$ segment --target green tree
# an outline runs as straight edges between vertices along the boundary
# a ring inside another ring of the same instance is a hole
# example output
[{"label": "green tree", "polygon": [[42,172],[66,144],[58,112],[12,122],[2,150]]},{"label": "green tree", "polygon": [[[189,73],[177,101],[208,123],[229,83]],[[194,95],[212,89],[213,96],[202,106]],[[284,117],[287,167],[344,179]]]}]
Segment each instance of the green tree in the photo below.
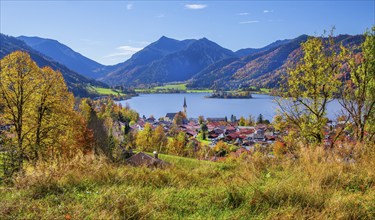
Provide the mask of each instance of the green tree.
[{"label": "green tree", "polygon": [[363,142],[365,138],[365,132],[368,132],[368,139],[373,139],[375,134],[374,124],[375,112],[375,33],[375,25],[371,32],[366,32],[364,35],[366,40],[360,45],[361,53],[356,53],[347,48],[342,47],[341,57],[345,63],[343,69],[350,73],[350,79],[345,84],[343,88],[342,95],[343,99],[339,99],[340,103],[347,112],[353,122],[355,136],[358,141]]},{"label": "green tree", "polygon": [[327,121],[326,115],[327,111],[327,104],[332,101],[335,94],[340,86],[340,82],[338,78],[339,74],[339,63],[334,46],[333,38],[330,36],[326,38],[311,37],[306,42],[301,44],[303,53],[302,57],[294,67],[288,69],[283,93],[281,95],[285,98],[277,101],[282,112],[285,117],[300,133],[304,137],[306,141],[312,142],[321,143],[323,139],[323,128]]},{"label": "green tree", "polygon": [[91,108],[90,109],[90,113],[89,120],[87,126],[88,128],[92,130],[94,138],[94,143],[95,141],[94,147],[95,153],[99,154],[103,154],[108,157],[108,158],[113,159],[112,150],[111,146],[109,144],[109,136],[106,128],[104,124],[104,120],[99,118],[96,112],[95,111],[92,103],[88,103]]},{"label": "green tree", "polygon": [[260,113],[257,119],[257,124],[262,124],[264,122],[263,117],[262,113],[261,115]]},{"label": "green tree", "polygon": [[202,139],[205,140],[206,140],[206,136],[208,129],[207,125],[204,123],[202,124],[201,125]]}]

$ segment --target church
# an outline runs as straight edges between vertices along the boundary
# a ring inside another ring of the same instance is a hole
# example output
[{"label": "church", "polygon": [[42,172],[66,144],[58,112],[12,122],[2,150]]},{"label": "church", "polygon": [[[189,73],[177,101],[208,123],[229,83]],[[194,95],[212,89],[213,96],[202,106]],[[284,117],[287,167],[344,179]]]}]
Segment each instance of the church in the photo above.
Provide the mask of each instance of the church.
[{"label": "church", "polygon": [[[164,118],[165,121],[169,121],[172,122],[177,113],[167,113]],[[183,111],[182,111],[187,119],[187,108],[186,97],[184,97],[183,107]]]}]

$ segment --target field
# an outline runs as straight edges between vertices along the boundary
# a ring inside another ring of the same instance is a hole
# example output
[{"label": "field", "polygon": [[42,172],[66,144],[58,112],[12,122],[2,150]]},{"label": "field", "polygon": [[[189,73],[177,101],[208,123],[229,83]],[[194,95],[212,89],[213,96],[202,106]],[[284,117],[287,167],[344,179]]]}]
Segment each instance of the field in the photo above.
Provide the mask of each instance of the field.
[{"label": "field", "polygon": [[119,91],[108,88],[92,87],[90,87],[90,91],[91,91],[100,95],[118,95],[118,94],[126,96],[126,94],[122,93]]},{"label": "field", "polygon": [[375,219],[375,177],[373,153],[351,164],[337,161],[334,155],[328,155],[319,149],[306,149],[300,153],[298,160],[286,158],[271,159],[256,153],[250,160],[231,160],[221,163],[216,163],[160,154],[160,158],[172,164],[165,169],[151,169],[144,167],[133,167],[123,164],[110,163],[106,159],[81,156],[72,161],[64,163],[41,163],[36,168],[28,166],[25,173],[16,178],[11,186],[0,186],[0,216],[4,219],[327,219]]},{"label": "field", "polygon": [[183,84],[169,84],[167,85],[154,87],[150,89],[135,89],[136,92],[143,93],[160,93],[177,92],[175,91],[190,93],[212,93],[213,91],[214,90],[204,89],[188,89],[185,84],[181,83]]}]

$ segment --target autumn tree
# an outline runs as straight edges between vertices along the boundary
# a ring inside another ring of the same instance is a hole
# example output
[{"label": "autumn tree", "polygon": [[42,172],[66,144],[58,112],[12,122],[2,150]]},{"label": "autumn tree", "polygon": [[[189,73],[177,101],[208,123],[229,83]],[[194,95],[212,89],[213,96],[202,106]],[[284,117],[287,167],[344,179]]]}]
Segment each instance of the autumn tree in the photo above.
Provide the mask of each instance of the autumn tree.
[{"label": "autumn tree", "polygon": [[60,72],[55,71],[49,67],[44,67],[40,73],[40,87],[35,93],[34,106],[35,104],[35,113],[33,121],[34,132],[33,133],[33,149],[34,159],[37,160],[41,156],[46,156],[44,155],[38,155],[45,153],[47,147],[57,147],[58,141],[56,138],[61,134],[70,123],[69,111],[73,109],[74,100],[71,94],[69,94],[68,89]]},{"label": "autumn tree", "polygon": [[184,132],[179,132],[176,138],[175,136],[173,139],[169,141],[168,146],[168,153],[175,154],[173,155],[185,156],[185,148],[188,142],[188,141]]},{"label": "autumn tree", "polygon": [[374,139],[375,131],[374,125],[375,121],[375,33],[375,25],[371,32],[367,32],[364,34],[365,40],[360,47],[361,53],[355,53],[350,49],[343,47],[342,48],[341,58],[343,59],[344,65],[343,69],[347,71],[350,75],[350,79],[344,84],[342,92],[342,97],[339,101],[350,117],[353,123],[354,130],[356,139],[362,143],[365,139],[365,132],[367,132],[369,140]]},{"label": "autumn tree", "polygon": [[323,128],[326,124],[327,104],[332,101],[340,86],[340,82],[338,78],[339,72],[339,64],[332,36],[327,38],[311,37],[306,42],[301,44],[303,55],[296,65],[288,69],[286,78],[286,82],[281,95],[285,98],[276,100],[284,116],[300,133],[305,140],[310,142],[321,143],[323,139]]},{"label": "autumn tree", "polygon": [[199,124],[200,124],[204,123],[205,119],[204,120],[204,116],[199,116],[198,119]]},{"label": "autumn tree", "polygon": [[245,125],[250,126],[254,126],[255,124],[255,120],[253,116],[251,115],[249,115],[249,117],[247,121],[247,124]]},{"label": "autumn tree", "polygon": [[184,113],[180,111],[181,112],[178,112],[175,116],[173,120],[173,123],[177,125],[182,125],[184,121],[185,119],[186,121],[186,117]]},{"label": "autumn tree", "polygon": [[230,152],[230,148],[228,144],[223,141],[219,141],[215,146],[214,149],[216,153],[216,155],[221,157],[225,156]]},{"label": "autumn tree", "polygon": [[137,149],[138,149],[141,151],[151,151],[156,150],[152,148],[154,148],[153,137],[153,133],[151,124],[147,123],[146,123],[142,131],[140,131],[137,133],[136,142]]},{"label": "autumn tree", "polygon": [[35,95],[42,85],[40,70],[27,53],[18,51],[5,56],[1,61],[0,84],[0,99],[4,106],[4,111],[2,115],[6,123],[13,124],[16,137],[15,143],[16,145],[14,150],[17,154],[12,162],[12,168],[17,169],[22,168],[23,161],[27,158],[27,146],[30,146],[27,142],[27,136],[32,133],[33,127],[30,122],[35,113],[34,110]]},{"label": "autumn tree", "polygon": [[246,122],[245,118],[242,116],[241,115],[238,125],[241,126],[245,126]]},{"label": "autumn tree", "polygon": [[152,135],[152,141],[155,147],[158,151],[159,152],[164,152],[164,150],[163,148],[167,146],[168,140],[165,134],[163,126],[160,124],[155,130]]},{"label": "autumn tree", "polygon": [[[5,152],[8,157],[10,174],[14,171],[21,169],[24,160],[31,160],[35,162],[39,159],[46,159],[60,157],[65,153],[67,149],[65,144],[69,142],[69,146],[77,146],[76,132],[72,128],[78,118],[74,111],[74,99],[71,93],[69,93],[67,87],[61,74],[48,67],[40,68],[35,64],[27,53],[18,51],[5,56],[1,61],[0,84],[0,102],[4,108],[1,117],[7,124],[13,125],[12,132],[15,136],[7,147]],[[68,152],[72,152],[70,147]]]}]

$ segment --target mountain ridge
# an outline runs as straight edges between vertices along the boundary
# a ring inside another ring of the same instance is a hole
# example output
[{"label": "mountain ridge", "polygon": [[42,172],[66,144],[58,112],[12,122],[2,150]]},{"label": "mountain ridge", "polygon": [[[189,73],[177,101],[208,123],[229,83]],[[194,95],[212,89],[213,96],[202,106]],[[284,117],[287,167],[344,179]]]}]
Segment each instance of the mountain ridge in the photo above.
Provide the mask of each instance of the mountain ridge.
[{"label": "mountain ridge", "polygon": [[35,50],[43,54],[64,65],[74,71],[86,77],[96,79],[101,77],[105,74],[108,67],[86,57],[67,46],[54,39],[43,38],[35,36],[31,37],[21,35],[23,36],[16,37],[16,38],[25,42],[29,46]]},{"label": "mountain ridge", "polygon": [[71,91],[77,96],[86,97],[91,95],[86,87],[92,85],[94,86],[107,87],[107,85],[101,82],[96,81],[92,79],[87,78],[71,70],[65,66],[55,61],[41,53],[28,46],[25,42],[18,39],[14,37],[0,33],[0,59],[9,54],[15,51],[20,50],[28,53],[34,61],[39,67],[50,66],[52,69],[60,71],[63,76],[66,83],[70,91]]},{"label": "mountain ridge", "polygon": [[[100,79],[105,82],[110,84],[117,83],[122,83],[135,86],[141,84],[164,83],[174,81],[184,81],[189,79],[195,74],[208,65],[213,63],[221,59],[235,56],[234,52],[224,48],[206,38],[195,40],[196,39],[191,39],[179,41],[164,36],[135,54],[128,60],[123,63],[116,65],[117,69],[112,72],[108,73],[105,77]],[[166,48],[164,44],[173,44],[173,47]]]},{"label": "mountain ridge", "polygon": [[[187,86],[191,88],[232,89],[236,89],[242,86],[254,86],[271,88],[277,86],[280,80],[280,76],[286,73],[287,63],[290,61],[296,61],[301,55],[301,48],[300,44],[304,42],[308,39],[309,35],[302,35],[292,39],[278,40],[261,48],[245,48],[234,52],[221,46],[207,38],[178,40],[163,36],[131,56],[128,60],[112,66],[101,66],[102,71],[100,76],[97,75],[93,77],[112,86],[119,85],[138,87],[157,85],[173,82],[187,82]],[[348,45],[360,45],[362,35],[345,35],[336,35],[333,40]],[[49,39],[56,44],[57,41]]]}]

